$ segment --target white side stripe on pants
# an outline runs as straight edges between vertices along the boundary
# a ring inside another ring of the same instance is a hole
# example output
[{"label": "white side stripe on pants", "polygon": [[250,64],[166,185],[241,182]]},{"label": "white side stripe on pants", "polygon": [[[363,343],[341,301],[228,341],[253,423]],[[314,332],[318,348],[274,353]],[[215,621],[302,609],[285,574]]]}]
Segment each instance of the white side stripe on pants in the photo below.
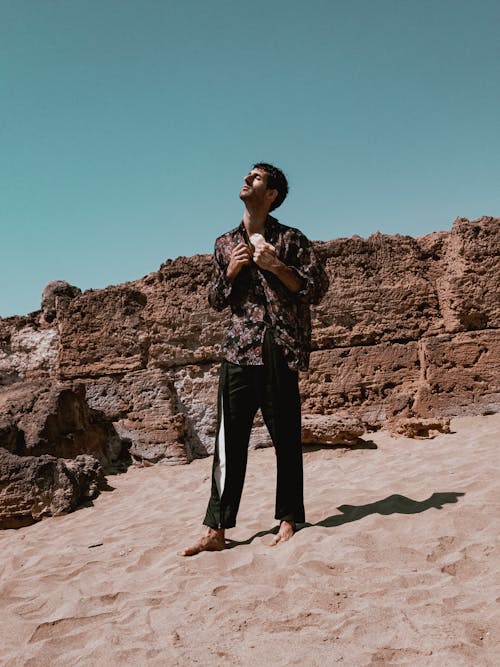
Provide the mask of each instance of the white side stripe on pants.
[{"label": "white side stripe on pants", "polygon": [[217,442],[219,461],[215,471],[215,479],[220,499],[224,490],[226,473],[226,463],[225,440],[224,420],[223,397],[221,395],[221,414],[219,430],[217,437]]}]

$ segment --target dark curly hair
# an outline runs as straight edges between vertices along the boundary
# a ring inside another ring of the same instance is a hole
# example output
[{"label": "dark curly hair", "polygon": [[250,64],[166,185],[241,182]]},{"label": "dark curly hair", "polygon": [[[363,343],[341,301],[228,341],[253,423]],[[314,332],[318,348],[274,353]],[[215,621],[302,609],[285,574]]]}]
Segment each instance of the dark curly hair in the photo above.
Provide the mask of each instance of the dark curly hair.
[{"label": "dark curly hair", "polygon": [[288,194],[289,188],[287,180],[283,172],[278,168],[269,163],[261,162],[253,165],[253,169],[262,169],[267,175],[267,189],[276,189],[278,193],[269,210],[271,211],[279,207],[283,202]]}]

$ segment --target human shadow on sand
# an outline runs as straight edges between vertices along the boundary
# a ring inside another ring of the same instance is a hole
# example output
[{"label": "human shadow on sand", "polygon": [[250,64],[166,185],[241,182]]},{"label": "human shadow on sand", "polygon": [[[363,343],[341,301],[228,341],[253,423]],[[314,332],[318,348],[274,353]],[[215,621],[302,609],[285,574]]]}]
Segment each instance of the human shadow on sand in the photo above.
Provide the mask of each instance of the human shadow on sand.
[{"label": "human shadow on sand", "polygon": [[[418,501],[399,494],[394,494],[375,502],[359,506],[343,504],[337,508],[341,513],[332,515],[314,524],[308,522],[297,525],[297,532],[317,526],[331,528],[350,522],[359,520],[371,514],[389,515],[394,514],[417,514],[432,508],[441,509],[445,504],[458,502],[459,497],[466,495],[462,492],[444,492],[440,493],[434,493],[428,498],[422,501]],[[234,548],[238,546],[247,545],[257,538],[272,534],[278,534],[279,525],[272,529],[258,532],[245,541],[226,540],[226,549]]]}]

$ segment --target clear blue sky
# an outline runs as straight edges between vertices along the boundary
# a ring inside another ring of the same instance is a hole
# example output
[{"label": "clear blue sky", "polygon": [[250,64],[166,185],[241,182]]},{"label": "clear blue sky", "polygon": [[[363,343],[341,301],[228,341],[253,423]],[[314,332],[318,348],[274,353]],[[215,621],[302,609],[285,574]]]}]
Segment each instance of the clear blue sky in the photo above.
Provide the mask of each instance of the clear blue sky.
[{"label": "clear blue sky", "polygon": [[158,268],[167,258],[212,251],[214,238],[241,221],[240,181],[254,161],[276,162],[290,176],[290,197],[276,213],[281,222],[301,228],[312,240],[381,232],[417,235],[450,227],[455,216],[500,215],[500,2],[496,0],[225,0],[0,0],[0,317],[39,309],[41,292],[48,280],[63,279],[86,290],[135,279]]}]

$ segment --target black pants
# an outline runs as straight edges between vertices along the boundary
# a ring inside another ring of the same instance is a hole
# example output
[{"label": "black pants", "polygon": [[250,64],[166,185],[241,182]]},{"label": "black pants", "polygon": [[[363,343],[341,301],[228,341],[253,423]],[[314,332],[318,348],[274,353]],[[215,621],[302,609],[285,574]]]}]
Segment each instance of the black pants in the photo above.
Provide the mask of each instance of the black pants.
[{"label": "black pants", "polygon": [[211,495],[206,514],[204,524],[213,528],[231,528],[235,525],[245,477],[249,437],[256,412],[259,406],[275,448],[277,463],[277,476],[275,518],[304,522],[302,449],[301,440],[301,409],[298,385],[298,373],[289,369],[279,347],[275,344],[271,334],[266,332],[263,347],[263,366],[241,366],[225,361],[221,365],[219,382],[217,432],[213,462]]}]

